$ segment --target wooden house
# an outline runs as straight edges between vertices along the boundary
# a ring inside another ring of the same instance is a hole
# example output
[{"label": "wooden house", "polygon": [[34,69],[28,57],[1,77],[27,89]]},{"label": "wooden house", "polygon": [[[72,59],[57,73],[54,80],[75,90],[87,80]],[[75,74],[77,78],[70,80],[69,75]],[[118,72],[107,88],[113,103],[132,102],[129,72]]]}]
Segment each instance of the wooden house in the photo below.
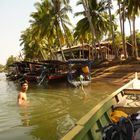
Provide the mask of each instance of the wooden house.
[{"label": "wooden house", "polygon": [[[70,48],[64,47],[62,49],[65,56],[66,60],[73,58],[79,59],[83,58],[84,59],[90,59],[94,60],[95,58],[95,53],[97,58],[98,57],[99,60],[101,57],[101,55],[106,59],[114,57],[113,52],[111,48],[111,43],[109,42],[103,42],[99,44],[96,44],[96,48],[92,48],[92,46],[88,44],[84,43],[85,44],[79,44],[75,46],[71,46]],[[56,59],[61,60],[62,60],[61,50],[59,48],[59,50],[55,52],[56,56]]]}]

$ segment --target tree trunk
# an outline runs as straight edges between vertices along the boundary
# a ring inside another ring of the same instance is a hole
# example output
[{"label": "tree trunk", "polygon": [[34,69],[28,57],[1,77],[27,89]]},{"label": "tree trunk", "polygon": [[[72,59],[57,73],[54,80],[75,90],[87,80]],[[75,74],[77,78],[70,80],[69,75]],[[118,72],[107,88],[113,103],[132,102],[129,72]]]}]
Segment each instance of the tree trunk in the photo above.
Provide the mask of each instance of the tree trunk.
[{"label": "tree trunk", "polygon": [[101,60],[105,60],[104,56],[103,55],[102,49],[99,41],[98,40],[99,52],[99,53]]},{"label": "tree trunk", "polygon": [[63,62],[64,61],[66,61],[65,56],[63,51],[62,46],[60,42],[59,35],[58,36],[57,24],[56,27],[56,31],[58,44],[59,47],[61,52]]},{"label": "tree trunk", "polygon": [[108,4],[109,8],[108,6],[110,20],[110,24],[112,36],[112,43],[113,51],[115,55],[115,59],[118,59],[118,51],[115,45],[114,31],[112,21],[111,9],[110,4],[111,4],[111,0],[108,0]]},{"label": "tree trunk", "polygon": [[138,52],[136,39],[135,32],[135,15],[133,15],[133,41],[134,53],[136,60],[138,57]]},{"label": "tree trunk", "polygon": [[122,23],[122,37],[123,47],[123,51],[125,59],[127,58],[126,44],[125,41],[125,25],[124,27],[125,19],[125,1],[123,1],[123,16],[122,20],[123,18]]},{"label": "tree trunk", "polygon": [[[94,27],[92,23],[92,18],[90,14],[89,5],[87,0],[82,0],[83,5],[86,15],[86,16],[88,19],[91,31],[92,35],[92,58],[93,56],[93,48],[95,48],[95,54],[97,54],[96,46],[95,41],[95,31]],[[95,57],[96,57],[96,56],[95,55]]]},{"label": "tree trunk", "polygon": [[121,13],[121,8],[120,1],[118,1],[119,11],[119,19],[120,23],[121,35],[122,33],[122,19],[121,16],[122,18]]},{"label": "tree trunk", "polygon": [[70,51],[72,58],[75,58],[73,53],[71,49],[71,46],[68,40],[68,39],[64,25],[61,18],[60,19],[61,23],[64,33],[64,37],[67,45],[70,50]]},{"label": "tree trunk", "polygon": [[[132,44],[133,42],[133,35],[132,37],[133,34],[131,26],[131,20],[128,18],[130,30],[131,43]],[[132,54],[131,52],[130,57],[134,57],[134,54],[133,51],[134,53],[133,49],[134,51],[133,44],[132,47]]]}]

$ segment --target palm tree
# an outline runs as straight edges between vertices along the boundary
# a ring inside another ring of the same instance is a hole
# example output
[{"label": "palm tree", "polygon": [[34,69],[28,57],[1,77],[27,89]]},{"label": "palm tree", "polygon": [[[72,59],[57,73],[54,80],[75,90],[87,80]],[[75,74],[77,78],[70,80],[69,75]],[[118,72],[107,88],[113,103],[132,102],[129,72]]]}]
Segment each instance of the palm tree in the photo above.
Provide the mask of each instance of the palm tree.
[{"label": "palm tree", "polygon": [[[92,21],[91,20],[92,24],[93,28],[94,26],[94,36],[96,36],[96,39],[95,37],[93,42],[93,34],[91,34],[92,36],[92,44],[94,41],[94,45],[96,41],[97,42],[101,41],[104,35],[107,34],[108,30],[110,27],[109,17],[106,11],[108,7],[107,6],[105,2],[103,1],[98,2],[96,1],[89,1],[90,5],[90,13]],[[82,19],[77,23],[77,27],[75,29],[75,35],[80,36],[84,34],[86,34],[86,32],[91,33],[91,27],[88,19],[86,15],[85,11],[81,12],[79,12],[75,13],[75,16],[82,15],[84,16],[83,19]],[[80,1],[76,4],[83,4],[81,3],[80,2]],[[114,22],[113,25],[114,27]]]},{"label": "palm tree", "polygon": [[112,23],[112,19],[111,8],[111,0],[108,0],[108,8],[110,20],[110,25],[112,36],[112,43],[115,56],[116,59],[118,59],[118,51],[115,45],[115,41],[114,32],[114,27]]},{"label": "palm tree", "polygon": [[125,0],[123,0],[122,3],[122,36],[123,48],[125,60],[127,57],[126,45],[125,36],[125,25],[124,27],[126,16],[126,9],[125,11],[126,5]]},{"label": "palm tree", "polygon": [[[60,48],[62,55],[63,60],[65,60],[65,57],[62,48],[65,44],[65,42],[70,45],[69,40],[72,39],[70,30],[69,29],[67,26],[67,25],[71,25],[69,21],[69,19],[66,13],[66,12],[71,10],[71,9],[68,5],[69,0],[63,0],[63,2],[58,0],[48,1],[49,0],[45,0],[41,2],[43,3],[35,3],[35,4],[37,11],[31,14],[32,20],[30,20],[31,23],[30,28],[31,38],[28,42],[28,38],[27,37],[29,34],[29,32],[27,36],[25,32],[21,35],[21,39],[22,43],[20,43],[25,45],[25,46],[24,50],[32,48],[36,48],[36,50],[40,50],[42,53],[42,49],[48,50],[52,55],[52,50],[56,50],[56,48]],[[69,35],[71,37],[68,39]],[[37,48],[38,45],[39,48]],[[26,35],[26,40],[25,38]],[[66,7],[65,5],[66,3]],[[64,38],[65,36],[65,40]]]},{"label": "palm tree", "polygon": [[[71,45],[69,41],[69,38],[67,37],[71,36],[71,34],[68,26],[66,25],[72,26],[72,24],[70,22],[69,18],[67,14],[67,12],[72,11],[71,7],[69,5],[69,0],[59,1],[61,0],[52,0],[52,4],[54,8],[54,15],[55,19],[54,17],[55,21],[54,19],[55,23],[54,21],[56,27],[56,31],[58,31],[58,27],[59,29],[59,30],[64,36],[66,43],[66,44],[70,49]],[[58,38],[58,42],[60,42],[59,40],[59,36],[58,32],[57,32]],[[62,54],[63,58],[64,61],[65,59],[64,54]],[[62,51],[62,47],[61,49],[62,44],[60,47],[61,53]],[[74,55],[72,53],[71,51],[71,53],[74,58]]]},{"label": "palm tree", "polygon": [[[84,18],[80,20],[77,24],[75,29],[74,30],[74,34],[75,42],[79,43],[79,41],[82,45],[82,52],[83,58],[85,58],[84,55],[84,50],[83,52],[84,48],[84,43],[90,44],[88,43],[91,42],[92,42],[92,38],[91,35],[92,37],[89,26],[89,22],[88,22],[87,18]],[[91,55],[91,49],[89,46],[89,53],[88,58],[90,59],[91,58],[90,53]]]},{"label": "palm tree", "polygon": [[[44,38],[45,32],[47,32],[49,28],[48,28],[47,24],[50,22],[48,22],[50,17],[49,14],[44,15],[44,11],[45,13],[49,13],[49,3],[45,2],[43,6],[41,3],[37,3],[35,4],[37,11],[38,12],[34,12],[31,14],[32,20],[30,20],[31,24],[29,28],[23,32],[22,33],[21,38],[20,40],[22,41],[21,44],[24,44],[24,51],[26,55],[27,59],[28,57],[30,58],[37,57],[39,53],[41,53],[43,58],[45,59],[45,57],[43,51],[45,49],[45,45],[44,45],[47,40],[45,39]],[[27,54],[29,53],[27,52],[33,52],[31,53]]]},{"label": "palm tree", "polygon": [[[95,40],[96,38],[95,33],[95,29],[92,22],[92,17],[90,11],[91,13],[90,8],[90,0],[81,0],[81,3],[79,0],[79,5],[80,3],[83,4],[84,10],[85,10],[85,14],[88,20],[90,26],[92,37],[92,49],[95,48],[95,50],[97,53],[96,48]],[[97,3],[96,0],[93,1],[96,3]],[[92,52],[93,54],[93,51]],[[92,57],[93,57],[93,56],[92,55]]]},{"label": "palm tree", "polygon": [[128,14],[131,18],[132,17],[133,31],[133,43],[132,41],[133,46],[135,49],[135,56],[137,60],[138,54],[138,50],[136,41],[135,28],[135,24],[136,16],[138,16],[140,12],[140,1],[138,0],[129,0],[127,1],[128,7]]},{"label": "palm tree", "polygon": [[39,56],[39,53],[43,52],[42,51],[42,46],[40,41],[36,38],[34,38],[33,33],[31,28],[27,28],[26,30],[22,32],[21,37],[20,39],[21,43],[20,45],[24,45],[23,52],[24,50],[25,59],[33,59],[41,57],[40,58],[40,60],[42,56]]}]

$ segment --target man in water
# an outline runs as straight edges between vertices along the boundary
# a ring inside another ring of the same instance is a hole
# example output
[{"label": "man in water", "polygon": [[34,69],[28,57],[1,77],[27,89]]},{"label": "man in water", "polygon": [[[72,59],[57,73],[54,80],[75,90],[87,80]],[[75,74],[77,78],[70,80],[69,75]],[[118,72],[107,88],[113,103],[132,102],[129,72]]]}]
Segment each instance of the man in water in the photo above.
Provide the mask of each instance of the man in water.
[{"label": "man in water", "polygon": [[24,81],[22,82],[21,83],[21,89],[18,95],[18,99],[16,100],[18,100],[18,104],[21,105],[26,105],[27,103],[27,97],[26,92],[28,89],[28,81]]}]

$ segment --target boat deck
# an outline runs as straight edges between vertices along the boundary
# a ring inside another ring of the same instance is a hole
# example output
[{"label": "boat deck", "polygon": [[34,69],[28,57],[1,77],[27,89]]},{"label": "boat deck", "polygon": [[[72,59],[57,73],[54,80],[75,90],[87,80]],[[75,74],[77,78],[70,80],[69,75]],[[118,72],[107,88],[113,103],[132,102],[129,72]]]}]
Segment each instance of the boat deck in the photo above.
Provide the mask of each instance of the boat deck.
[{"label": "boat deck", "polygon": [[115,109],[121,110],[128,114],[136,113],[136,112],[140,111],[140,89],[124,89],[123,92],[124,96],[123,96],[121,101],[117,104],[114,106],[114,110]]}]

